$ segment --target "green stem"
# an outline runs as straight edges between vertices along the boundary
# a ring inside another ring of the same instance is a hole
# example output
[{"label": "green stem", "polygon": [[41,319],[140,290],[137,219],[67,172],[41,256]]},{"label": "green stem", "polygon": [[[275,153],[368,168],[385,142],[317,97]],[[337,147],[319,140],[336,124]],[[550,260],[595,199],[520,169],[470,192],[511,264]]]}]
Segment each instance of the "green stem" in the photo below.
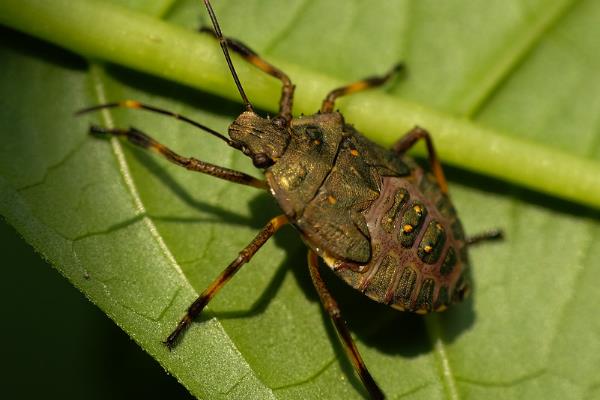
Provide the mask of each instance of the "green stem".
[{"label": "green stem", "polygon": [[[0,23],[22,31],[91,58],[101,59],[165,78],[232,99],[240,100],[230,77],[219,48],[213,39],[134,11],[96,0],[69,1],[65,0],[2,0],[0,4]],[[600,207],[600,163],[591,161],[532,142],[516,139],[468,121],[380,93],[371,92],[340,100],[339,104],[346,117],[367,135],[384,145],[388,145],[417,123],[433,133],[442,160],[446,163],[493,176],[542,192],[595,207]],[[270,60],[284,70],[299,84],[295,101],[295,112],[313,113],[328,90],[344,83],[291,64]],[[236,68],[252,102],[259,107],[275,109],[280,91],[279,81],[236,59]]]}]

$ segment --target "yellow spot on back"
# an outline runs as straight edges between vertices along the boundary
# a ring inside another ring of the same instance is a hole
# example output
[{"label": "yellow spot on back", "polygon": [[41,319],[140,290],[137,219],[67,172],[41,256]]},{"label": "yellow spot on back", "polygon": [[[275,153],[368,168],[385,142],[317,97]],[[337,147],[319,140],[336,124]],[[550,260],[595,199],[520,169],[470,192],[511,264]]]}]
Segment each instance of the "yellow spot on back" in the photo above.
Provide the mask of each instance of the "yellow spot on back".
[{"label": "yellow spot on back", "polygon": [[314,140],[313,143],[316,145],[318,145],[322,143],[318,140]]},{"label": "yellow spot on back", "polygon": [[352,154],[350,155],[357,157],[355,156],[359,156],[359,152],[355,149],[351,149],[350,153]]},{"label": "yellow spot on back", "polygon": [[407,224],[403,226],[403,232],[406,233],[411,233],[413,230],[413,226],[409,224]]},{"label": "yellow spot on back", "polygon": [[413,209],[417,214],[421,214],[422,210],[421,206],[417,205],[416,204],[413,208]]},{"label": "yellow spot on back", "polygon": [[123,107],[130,108],[134,108],[134,109],[142,107],[141,106],[141,105],[138,101],[132,100],[125,100],[122,104]]},{"label": "yellow spot on back", "polygon": [[427,253],[431,253],[433,249],[433,247],[429,245],[425,245],[423,250]]},{"label": "yellow spot on back", "polygon": [[330,195],[328,195],[327,199],[329,203],[333,205],[334,203],[335,205],[337,201],[336,198]]}]

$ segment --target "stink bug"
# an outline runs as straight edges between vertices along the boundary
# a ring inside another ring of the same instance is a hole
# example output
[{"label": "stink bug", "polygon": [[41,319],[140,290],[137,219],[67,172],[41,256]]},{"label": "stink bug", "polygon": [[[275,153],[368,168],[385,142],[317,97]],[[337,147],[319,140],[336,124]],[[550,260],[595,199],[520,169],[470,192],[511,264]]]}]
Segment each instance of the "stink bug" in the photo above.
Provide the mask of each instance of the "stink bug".
[{"label": "stink bug", "polygon": [[[370,298],[400,310],[423,314],[442,310],[466,297],[470,285],[467,246],[478,241],[499,237],[501,232],[495,231],[467,239],[448,195],[447,183],[429,133],[417,126],[404,136],[389,150],[372,143],[351,126],[334,107],[336,98],[385,84],[402,66],[395,66],[388,74],[368,78],[331,91],[325,98],[318,113],[298,118],[292,116],[294,85],[286,74],[263,59],[243,43],[223,36],[209,0],[204,1],[213,26],[212,32],[219,41],[232,76],[245,106],[245,111],[230,125],[228,137],[184,116],[132,100],[103,104],[84,109],[80,113],[115,107],[142,109],[175,117],[216,137],[251,158],[254,166],[264,171],[265,180],[196,159],[182,156],[135,128],[125,129],[92,126],[90,132],[95,135],[111,135],[125,137],[133,144],[153,151],[179,166],[232,182],[271,191],[284,213],[272,219],[192,304],[164,343],[171,349],[216,294],[283,225],[293,224],[308,247],[308,263],[310,275],[322,303],[332,320],[355,370],[372,398],[380,399],[385,396],[368,371],[341,316],[338,306],[321,277],[318,264],[319,256],[344,281]],[[272,118],[263,118],[257,114],[246,95],[231,61],[229,51],[233,51],[264,72],[283,82],[278,114]],[[404,153],[422,138],[426,142],[431,172],[424,170]]]}]

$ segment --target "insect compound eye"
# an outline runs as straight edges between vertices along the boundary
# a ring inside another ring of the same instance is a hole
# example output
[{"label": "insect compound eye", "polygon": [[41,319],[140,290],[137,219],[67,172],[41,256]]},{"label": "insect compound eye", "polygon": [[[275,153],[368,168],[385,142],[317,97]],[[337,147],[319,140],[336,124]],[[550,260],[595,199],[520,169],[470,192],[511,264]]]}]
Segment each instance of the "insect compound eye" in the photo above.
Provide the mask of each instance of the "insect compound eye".
[{"label": "insect compound eye", "polygon": [[314,142],[317,144],[321,143],[323,139],[323,133],[320,127],[312,125],[310,125],[305,128],[305,132],[308,137]]},{"label": "insect compound eye", "polygon": [[253,154],[252,158],[254,166],[258,168],[266,168],[272,165],[273,164],[273,160],[272,160],[264,153],[258,153],[254,155]]}]

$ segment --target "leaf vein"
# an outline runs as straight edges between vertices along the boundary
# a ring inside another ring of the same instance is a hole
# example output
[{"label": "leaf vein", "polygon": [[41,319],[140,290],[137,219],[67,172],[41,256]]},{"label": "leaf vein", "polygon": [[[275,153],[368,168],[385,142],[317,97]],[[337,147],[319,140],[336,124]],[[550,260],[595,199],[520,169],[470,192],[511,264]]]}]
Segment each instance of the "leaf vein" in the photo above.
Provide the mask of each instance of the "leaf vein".
[{"label": "leaf vein", "polygon": [[75,155],[76,155],[81,148],[85,143],[85,139],[79,143],[75,147],[68,151],[66,155],[60,160],[55,163],[48,166],[45,170],[43,175],[41,179],[35,182],[24,185],[15,189],[18,193],[44,184],[50,174],[64,165]]},{"label": "leaf vein", "polygon": [[506,381],[486,381],[464,377],[457,376],[455,377],[457,381],[465,383],[479,386],[490,387],[510,387],[515,386],[528,381],[536,379],[547,373],[546,369],[539,369],[539,370],[529,373],[523,375]]},{"label": "leaf vein", "polygon": [[111,225],[104,229],[93,231],[88,232],[69,239],[74,242],[80,241],[91,237],[105,235],[112,233],[132,225],[143,220],[147,216],[144,214],[138,214],[138,215],[123,221]]},{"label": "leaf vein", "polygon": [[528,23],[528,29],[518,32],[517,38],[510,43],[515,43],[498,56],[498,61],[493,64],[494,66],[489,73],[484,76],[478,85],[471,85],[475,90],[463,92],[457,99],[457,110],[461,115],[473,119],[484,107],[493,94],[517,69],[522,63],[533,51],[541,41],[546,33],[569,12],[568,11],[580,0],[564,0],[551,6],[546,7],[543,12],[536,13],[537,17],[534,21]]},{"label": "leaf vein", "polygon": [[554,345],[559,336],[561,330],[560,328],[565,326],[564,322],[571,312],[573,308],[570,304],[576,301],[576,296],[578,293],[577,287],[583,276],[585,271],[585,265],[594,265],[591,263],[584,263],[585,259],[590,255],[593,243],[595,243],[593,226],[589,225],[587,230],[588,234],[584,235],[585,241],[581,246],[582,251],[572,263],[573,266],[580,266],[573,281],[573,286],[569,293],[568,297],[563,304],[558,317],[555,330],[552,338],[549,342],[549,349],[555,349]]},{"label": "leaf vein", "polygon": [[336,357],[333,357],[328,361],[320,368],[313,374],[301,380],[291,383],[283,385],[273,387],[272,390],[275,391],[282,390],[303,385],[311,382],[315,380],[327,370],[331,367],[336,360]]},{"label": "leaf vein", "polygon": [[432,385],[430,384],[432,383],[424,383],[406,391],[398,395],[395,399],[400,399],[414,394]]},{"label": "leaf vein", "polygon": [[458,392],[456,384],[456,380],[453,373],[448,355],[446,351],[445,345],[442,339],[441,328],[438,314],[432,314],[426,320],[426,327],[432,343],[434,347],[435,356],[441,376],[444,390],[448,399],[457,400],[460,398]]}]

